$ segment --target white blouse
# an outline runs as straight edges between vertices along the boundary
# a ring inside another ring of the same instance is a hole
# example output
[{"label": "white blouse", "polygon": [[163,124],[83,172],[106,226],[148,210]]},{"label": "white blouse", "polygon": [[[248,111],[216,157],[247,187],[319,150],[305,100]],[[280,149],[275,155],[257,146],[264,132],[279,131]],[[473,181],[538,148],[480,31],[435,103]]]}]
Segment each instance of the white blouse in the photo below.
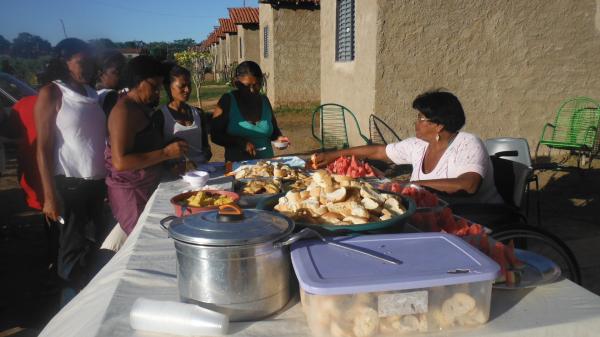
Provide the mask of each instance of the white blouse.
[{"label": "white blouse", "polygon": [[55,151],[56,158],[55,174],[70,177],[89,179],[102,179],[107,175],[104,163],[104,152],[106,144],[106,117],[98,102],[98,96],[95,90],[86,85],[87,96],[84,96],[73,90],[61,81],[53,81],[62,92],[61,107],[56,116]]},{"label": "white blouse", "polygon": [[191,106],[190,106],[193,118],[193,123],[188,126],[178,123],[173,117],[167,105],[160,106],[164,117],[164,132],[165,140],[169,141],[175,138],[178,138],[186,141],[189,146],[189,151],[188,155],[192,161],[199,165],[207,162],[206,155],[203,151],[203,147],[207,145],[202,142],[202,133],[207,131],[202,129],[201,117],[199,110]]},{"label": "white blouse", "polygon": [[482,184],[474,196],[469,197],[468,202],[483,203],[503,203],[502,199],[496,190],[492,164],[483,142],[477,137],[469,133],[459,132],[444,153],[433,170],[427,174],[423,172],[423,162],[428,143],[415,137],[406,139],[400,142],[390,144],[386,146],[386,154],[395,164],[411,164],[413,169],[410,181],[456,178],[464,173],[473,172],[479,174],[482,178]]}]

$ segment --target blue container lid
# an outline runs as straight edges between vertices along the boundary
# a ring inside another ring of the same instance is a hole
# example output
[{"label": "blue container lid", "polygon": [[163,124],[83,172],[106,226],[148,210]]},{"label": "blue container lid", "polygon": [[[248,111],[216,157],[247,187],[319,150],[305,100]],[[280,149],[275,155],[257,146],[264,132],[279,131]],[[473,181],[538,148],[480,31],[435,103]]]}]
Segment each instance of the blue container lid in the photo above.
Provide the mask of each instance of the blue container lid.
[{"label": "blue container lid", "polygon": [[300,241],[292,245],[291,257],[295,272],[302,288],[307,292],[318,295],[338,295],[384,291],[416,289],[493,280],[497,278],[500,268],[494,261],[460,238],[446,233],[412,233],[405,234],[371,235],[351,237],[337,237],[332,240],[356,247],[363,248],[393,257],[403,262],[397,265],[388,263],[380,260],[315,240]]}]

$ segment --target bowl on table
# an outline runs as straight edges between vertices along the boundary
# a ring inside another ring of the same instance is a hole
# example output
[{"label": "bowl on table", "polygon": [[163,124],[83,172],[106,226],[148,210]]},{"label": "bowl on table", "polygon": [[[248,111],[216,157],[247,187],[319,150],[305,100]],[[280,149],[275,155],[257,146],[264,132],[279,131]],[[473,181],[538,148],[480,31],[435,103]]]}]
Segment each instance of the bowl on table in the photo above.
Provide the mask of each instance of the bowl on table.
[{"label": "bowl on table", "polygon": [[190,171],[183,175],[183,180],[190,184],[192,187],[196,188],[200,188],[206,185],[206,184],[210,177],[209,173],[205,171],[201,171],[198,170],[194,171]]},{"label": "bowl on table", "polygon": [[215,190],[205,190],[203,191],[192,191],[179,194],[173,197],[170,201],[175,211],[175,215],[179,217],[188,215],[193,214],[200,213],[212,210],[219,208],[219,205],[211,204],[200,206],[194,206],[189,204],[188,199],[197,194],[201,192],[208,196],[212,198],[217,198],[220,196],[229,197],[232,203],[236,202],[241,198],[237,193],[229,191]]},{"label": "bowl on table", "polygon": [[271,142],[274,147],[278,149],[285,149],[289,146],[289,142],[285,141],[273,141]]}]

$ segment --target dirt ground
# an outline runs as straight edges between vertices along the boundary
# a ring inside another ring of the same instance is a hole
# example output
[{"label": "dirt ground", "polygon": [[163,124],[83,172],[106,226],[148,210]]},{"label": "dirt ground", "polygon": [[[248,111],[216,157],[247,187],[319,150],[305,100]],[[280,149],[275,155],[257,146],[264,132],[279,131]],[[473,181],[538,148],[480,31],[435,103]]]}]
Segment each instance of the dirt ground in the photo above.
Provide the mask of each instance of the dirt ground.
[{"label": "dirt ground", "polygon": [[[17,183],[16,173],[15,152],[8,149],[8,168],[0,180],[0,336],[36,336],[48,321],[58,310],[58,293],[51,283],[52,277],[47,270],[47,252],[48,242],[39,213],[30,210],[25,206],[23,194]],[[573,250],[579,262],[583,278],[583,286],[595,293],[600,294],[600,242],[600,159],[595,159],[594,168],[582,174],[578,172],[540,172],[541,191],[532,191],[529,216],[530,224],[537,225],[551,232],[566,242]],[[291,139],[292,145],[289,149],[276,154],[301,153],[316,149],[318,145],[310,134],[310,114],[288,113],[277,117],[284,134]],[[218,161],[223,159],[223,149],[213,144],[213,160]],[[537,224],[535,214],[538,197],[540,199],[542,219],[541,224]],[[204,102],[205,110],[210,110],[217,101]]]}]

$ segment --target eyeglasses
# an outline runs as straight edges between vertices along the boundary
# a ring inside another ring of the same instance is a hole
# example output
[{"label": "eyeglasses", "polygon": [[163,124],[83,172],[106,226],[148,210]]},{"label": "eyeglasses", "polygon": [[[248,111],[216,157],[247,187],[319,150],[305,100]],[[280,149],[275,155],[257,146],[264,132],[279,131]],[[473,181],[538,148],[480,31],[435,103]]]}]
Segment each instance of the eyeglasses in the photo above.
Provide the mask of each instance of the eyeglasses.
[{"label": "eyeglasses", "polygon": [[417,116],[417,122],[430,121],[431,121],[430,119],[422,116]]}]

